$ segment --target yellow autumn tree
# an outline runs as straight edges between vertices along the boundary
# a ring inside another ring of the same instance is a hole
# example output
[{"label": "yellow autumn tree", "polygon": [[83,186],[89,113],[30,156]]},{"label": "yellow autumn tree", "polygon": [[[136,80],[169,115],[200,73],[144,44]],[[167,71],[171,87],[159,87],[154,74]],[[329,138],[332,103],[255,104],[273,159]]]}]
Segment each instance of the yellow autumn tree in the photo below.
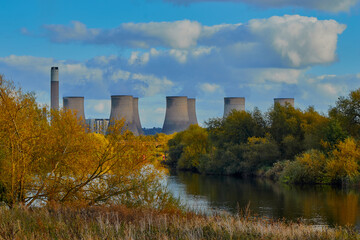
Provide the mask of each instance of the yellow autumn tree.
[{"label": "yellow autumn tree", "polygon": [[37,105],[34,95],[25,93],[0,77],[0,201],[4,202],[11,207],[18,203],[28,206],[35,204],[47,204],[51,201],[66,204],[83,204],[87,205],[119,203],[132,204],[156,204],[169,200],[168,195],[163,194],[160,182],[162,175],[151,163],[156,159],[154,152],[155,145],[149,137],[136,137],[129,131],[123,131],[124,121],[117,121],[109,127],[109,134],[105,136],[88,132],[83,121],[76,118],[75,114],[69,111],[54,111],[48,112],[45,108],[41,108]]},{"label": "yellow autumn tree", "polygon": [[326,167],[329,178],[334,182],[342,180],[346,178],[353,179],[359,175],[360,149],[354,138],[348,138],[344,141],[339,143],[333,151],[329,160]]}]

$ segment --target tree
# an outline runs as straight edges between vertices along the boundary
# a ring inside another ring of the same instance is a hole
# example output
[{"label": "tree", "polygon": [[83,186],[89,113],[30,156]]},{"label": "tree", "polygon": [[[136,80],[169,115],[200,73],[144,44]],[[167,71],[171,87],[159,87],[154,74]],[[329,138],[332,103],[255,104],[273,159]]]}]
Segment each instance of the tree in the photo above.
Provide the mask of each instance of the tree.
[{"label": "tree", "polygon": [[199,171],[199,161],[202,155],[208,153],[209,149],[209,143],[207,130],[197,125],[191,125],[187,130],[177,133],[174,138],[169,141],[169,151],[170,161],[171,165],[175,166],[179,169],[188,170]]},{"label": "tree", "polygon": [[0,77],[0,154],[0,186],[3,190],[2,199],[8,206],[12,207],[17,204],[28,205],[55,202],[66,204],[83,204],[87,205],[117,203],[151,204],[160,196],[153,193],[159,190],[159,182],[162,174],[150,164],[158,159],[155,154],[156,145],[151,137],[135,137],[130,131],[122,131],[124,124],[124,120],[118,121],[111,125],[107,136],[90,133],[86,130],[82,121],[69,111],[54,111],[48,112],[45,108],[41,108],[37,105],[33,94],[24,93]]},{"label": "tree", "polygon": [[209,148],[208,133],[205,129],[197,125],[191,125],[187,130],[183,132],[182,137],[183,152],[178,162],[178,169],[187,169],[198,170],[199,166],[199,160],[202,155],[207,153]]},{"label": "tree", "polygon": [[227,143],[238,144],[242,143],[246,143],[249,137],[265,137],[265,122],[259,110],[256,109],[252,112],[238,111],[234,110],[225,118],[222,119],[220,118],[211,119],[205,123],[209,132],[209,136],[212,141],[216,146],[220,147]]},{"label": "tree", "polygon": [[354,90],[356,91],[351,91],[348,97],[339,97],[338,101],[336,102],[336,106],[329,110],[329,115],[330,117],[338,120],[344,130],[346,130],[349,134],[349,135],[359,139],[360,135],[360,89]]},{"label": "tree", "polygon": [[326,167],[328,176],[332,182],[338,183],[343,180],[347,178],[351,180],[358,176],[359,174],[360,149],[354,138],[348,138],[344,141],[338,143],[336,147],[332,152],[331,156],[328,162]]},{"label": "tree", "polygon": [[273,108],[267,113],[268,119],[269,131],[272,137],[277,143],[279,147],[281,154],[282,159],[293,159],[296,154],[300,153],[303,149],[304,132],[301,127],[303,113],[300,110],[296,109],[290,105],[282,106],[280,104],[276,103]]}]

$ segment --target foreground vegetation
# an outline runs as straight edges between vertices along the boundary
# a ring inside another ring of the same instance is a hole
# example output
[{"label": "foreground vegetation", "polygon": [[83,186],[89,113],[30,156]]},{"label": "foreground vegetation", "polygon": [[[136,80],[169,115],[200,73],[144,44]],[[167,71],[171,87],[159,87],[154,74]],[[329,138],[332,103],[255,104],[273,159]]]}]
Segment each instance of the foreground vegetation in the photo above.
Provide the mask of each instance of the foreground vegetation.
[{"label": "foreground vegetation", "polygon": [[196,215],[192,213],[186,213],[178,211],[170,211],[141,208],[117,207],[61,208],[62,207],[52,208],[32,209],[14,208],[10,210],[4,208],[0,209],[0,239],[108,239],[360,239],[359,235],[351,228],[338,228],[316,227],[298,223],[288,223],[261,218],[255,218],[245,214],[240,214],[236,216],[230,216],[225,214],[213,216]]},{"label": "foreground vegetation", "polygon": [[276,104],[267,112],[263,114],[256,107],[252,112],[240,111],[234,111],[225,118],[213,118],[206,122],[206,129],[192,124],[186,131],[177,133],[169,142],[169,152],[166,164],[181,170],[188,170],[208,174],[235,175],[251,175],[264,176],[289,183],[304,184],[339,184],[359,181],[360,171],[360,89],[350,93],[348,97],[339,97],[335,107],[331,107],[327,116],[316,112],[312,106],[305,110],[296,109],[290,105],[283,106]]}]

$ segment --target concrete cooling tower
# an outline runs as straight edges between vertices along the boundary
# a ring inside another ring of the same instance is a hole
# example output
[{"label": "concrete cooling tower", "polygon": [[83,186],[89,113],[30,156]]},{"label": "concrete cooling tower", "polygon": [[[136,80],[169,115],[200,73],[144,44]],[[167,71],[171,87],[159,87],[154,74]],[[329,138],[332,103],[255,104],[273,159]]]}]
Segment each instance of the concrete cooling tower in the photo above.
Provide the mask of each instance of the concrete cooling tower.
[{"label": "concrete cooling tower", "polygon": [[84,97],[63,97],[63,108],[71,111],[75,113],[78,119],[83,119],[81,120],[85,121],[84,106]]},{"label": "concrete cooling tower", "polygon": [[119,120],[123,118],[125,119],[125,127],[132,132],[136,136],[140,135],[139,134],[136,124],[134,120],[133,101],[133,97],[129,95],[113,95],[115,96],[111,96],[111,107],[110,120],[110,124],[115,120]]},{"label": "concrete cooling tower", "polygon": [[227,117],[229,113],[233,110],[241,111],[245,111],[245,98],[243,97],[227,97],[225,98],[224,99],[224,113],[223,117]]},{"label": "concrete cooling tower", "polygon": [[293,108],[294,106],[294,98],[274,98],[274,104],[277,103],[278,103],[282,106],[286,106],[287,103],[291,105]]},{"label": "concrete cooling tower", "polygon": [[60,109],[59,108],[59,71],[58,67],[51,67],[51,104],[50,102],[51,109],[56,110]]},{"label": "concrete cooling tower", "polygon": [[179,132],[187,129],[189,125],[188,102],[188,101],[187,97],[183,96],[170,96],[166,97],[166,112],[162,132],[166,134],[171,134],[175,132]]},{"label": "concrete cooling tower", "polygon": [[138,133],[140,134],[138,135],[144,135],[144,131],[143,131],[139,115],[138,106],[138,100],[140,100],[136,97],[134,97],[133,100],[133,119],[136,125]]},{"label": "concrete cooling tower", "polygon": [[198,124],[196,113],[196,99],[194,98],[188,98],[187,102],[188,106],[189,123],[189,125],[196,124]]}]

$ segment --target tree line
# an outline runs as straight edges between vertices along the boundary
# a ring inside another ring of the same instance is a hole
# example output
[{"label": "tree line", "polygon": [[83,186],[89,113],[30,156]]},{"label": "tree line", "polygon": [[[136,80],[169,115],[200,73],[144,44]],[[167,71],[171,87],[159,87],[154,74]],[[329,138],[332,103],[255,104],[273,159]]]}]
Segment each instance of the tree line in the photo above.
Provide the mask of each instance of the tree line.
[{"label": "tree line", "polygon": [[311,106],[304,110],[297,109],[290,105],[283,106],[276,104],[264,114],[256,108],[252,111],[233,111],[225,118],[213,118],[206,121],[204,128],[192,124],[187,130],[177,133],[168,143],[169,149],[166,164],[181,170],[188,170],[208,174],[234,175],[247,176],[251,175],[267,177],[289,183],[306,184],[337,184],[359,180],[360,148],[359,140],[360,136],[360,89],[351,92],[348,96],[339,98],[334,107],[330,107],[327,115],[319,113]]}]

